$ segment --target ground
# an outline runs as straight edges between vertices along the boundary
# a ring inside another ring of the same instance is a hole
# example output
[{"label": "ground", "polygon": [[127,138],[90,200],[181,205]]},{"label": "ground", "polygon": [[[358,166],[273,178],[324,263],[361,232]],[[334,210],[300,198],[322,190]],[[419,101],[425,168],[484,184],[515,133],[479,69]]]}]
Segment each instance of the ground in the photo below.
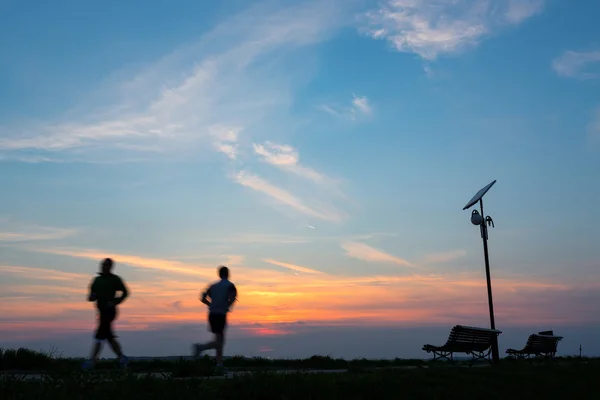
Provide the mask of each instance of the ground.
[{"label": "ground", "polygon": [[[420,399],[504,399],[527,398],[562,399],[593,398],[600,390],[600,359],[559,359],[554,362],[536,362],[503,360],[499,365],[492,367],[472,367],[414,360],[357,360],[351,362],[323,357],[314,357],[304,360],[230,359],[232,373],[224,379],[209,379],[213,372],[213,360],[206,358],[195,361],[133,363],[127,371],[117,371],[113,362],[105,363],[99,371],[85,373],[76,368],[79,360],[51,359],[48,364],[29,369],[29,373],[38,372],[35,380],[25,380],[25,372],[7,371],[8,361],[15,362],[16,355],[3,353],[1,359],[4,372],[0,377],[0,396],[3,400],[18,399],[163,399],[169,397],[175,399],[195,398],[210,399],[383,399],[397,398]],[[40,363],[43,357],[22,352],[21,357],[29,357],[27,361]],[[288,373],[279,373],[284,367]],[[324,373],[328,370],[336,373]]]}]

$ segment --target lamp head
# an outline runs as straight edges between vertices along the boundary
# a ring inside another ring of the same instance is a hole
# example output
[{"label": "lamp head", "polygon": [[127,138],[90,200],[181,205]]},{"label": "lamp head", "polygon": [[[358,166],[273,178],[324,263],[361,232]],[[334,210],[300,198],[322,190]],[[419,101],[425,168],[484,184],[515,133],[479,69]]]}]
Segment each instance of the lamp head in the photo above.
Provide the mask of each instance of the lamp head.
[{"label": "lamp head", "polygon": [[471,219],[471,223],[474,225],[481,225],[484,221],[483,217],[481,216],[477,210],[473,210],[472,212]]}]

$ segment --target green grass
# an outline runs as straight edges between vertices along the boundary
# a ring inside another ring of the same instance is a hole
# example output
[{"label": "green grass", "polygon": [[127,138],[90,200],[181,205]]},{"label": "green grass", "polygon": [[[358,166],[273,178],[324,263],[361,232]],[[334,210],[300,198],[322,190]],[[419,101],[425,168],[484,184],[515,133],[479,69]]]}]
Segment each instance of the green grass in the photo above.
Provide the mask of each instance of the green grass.
[{"label": "green grass", "polygon": [[385,370],[366,373],[320,374],[278,374],[271,372],[258,372],[248,375],[220,380],[194,379],[169,379],[161,380],[133,375],[129,373],[113,373],[111,380],[103,381],[104,374],[74,372],[66,373],[51,372],[44,380],[37,382],[26,382],[9,375],[0,376],[0,396],[3,400],[24,399],[147,399],[259,399],[263,400],[274,399],[367,399],[371,400],[396,398],[419,399],[445,399],[454,398],[477,399],[518,399],[522,398],[569,399],[594,398],[600,390],[600,380],[596,378],[600,372],[600,361],[587,362],[574,362],[540,365],[533,365],[529,363],[505,363],[495,368],[428,368]]}]

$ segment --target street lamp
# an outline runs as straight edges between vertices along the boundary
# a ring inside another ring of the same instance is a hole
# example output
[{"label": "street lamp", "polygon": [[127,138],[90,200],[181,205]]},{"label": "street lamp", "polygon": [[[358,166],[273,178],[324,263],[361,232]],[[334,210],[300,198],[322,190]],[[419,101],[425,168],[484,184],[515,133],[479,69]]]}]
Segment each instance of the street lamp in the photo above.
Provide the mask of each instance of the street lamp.
[{"label": "street lamp", "polygon": [[[472,212],[471,217],[471,224],[480,226],[481,235],[483,242],[485,262],[487,283],[488,299],[490,318],[491,329],[495,329],[494,313],[489,263],[488,248],[487,244],[488,236],[488,226],[490,225],[494,227],[493,219],[489,216],[485,216],[483,209],[483,203],[482,198],[487,192],[496,182],[495,180],[487,185],[478,192],[475,195],[467,204],[463,209],[464,210],[468,209],[477,203],[480,205],[480,213],[475,208]],[[497,363],[499,360],[499,354],[497,337],[495,334],[492,345],[492,355],[493,363]]]}]

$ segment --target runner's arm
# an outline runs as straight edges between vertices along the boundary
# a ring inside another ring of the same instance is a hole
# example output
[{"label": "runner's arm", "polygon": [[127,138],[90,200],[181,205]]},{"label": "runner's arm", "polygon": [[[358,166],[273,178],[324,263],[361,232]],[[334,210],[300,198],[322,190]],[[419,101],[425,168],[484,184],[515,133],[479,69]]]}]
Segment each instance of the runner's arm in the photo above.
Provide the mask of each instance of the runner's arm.
[{"label": "runner's arm", "polygon": [[201,294],[201,302],[210,307],[211,303],[208,299],[209,296],[210,298],[210,292],[211,288],[209,287],[206,291]]},{"label": "runner's arm", "polygon": [[117,305],[121,303],[128,297],[129,293],[127,288],[125,284],[122,279],[119,279],[119,283],[118,290],[122,292],[122,295],[118,298],[115,299],[115,305]]},{"label": "runner's arm", "polygon": [[95,284],[96,280],[94,279],[90,285],[89,288],[88,301],[91,302],[96,301],[97,297],[95,291]]},{"label": "runner's arm", "polygon": [[228,297],[228,306],[231,307],[237,300],[237,288],[232,284],[229,290]]}]

